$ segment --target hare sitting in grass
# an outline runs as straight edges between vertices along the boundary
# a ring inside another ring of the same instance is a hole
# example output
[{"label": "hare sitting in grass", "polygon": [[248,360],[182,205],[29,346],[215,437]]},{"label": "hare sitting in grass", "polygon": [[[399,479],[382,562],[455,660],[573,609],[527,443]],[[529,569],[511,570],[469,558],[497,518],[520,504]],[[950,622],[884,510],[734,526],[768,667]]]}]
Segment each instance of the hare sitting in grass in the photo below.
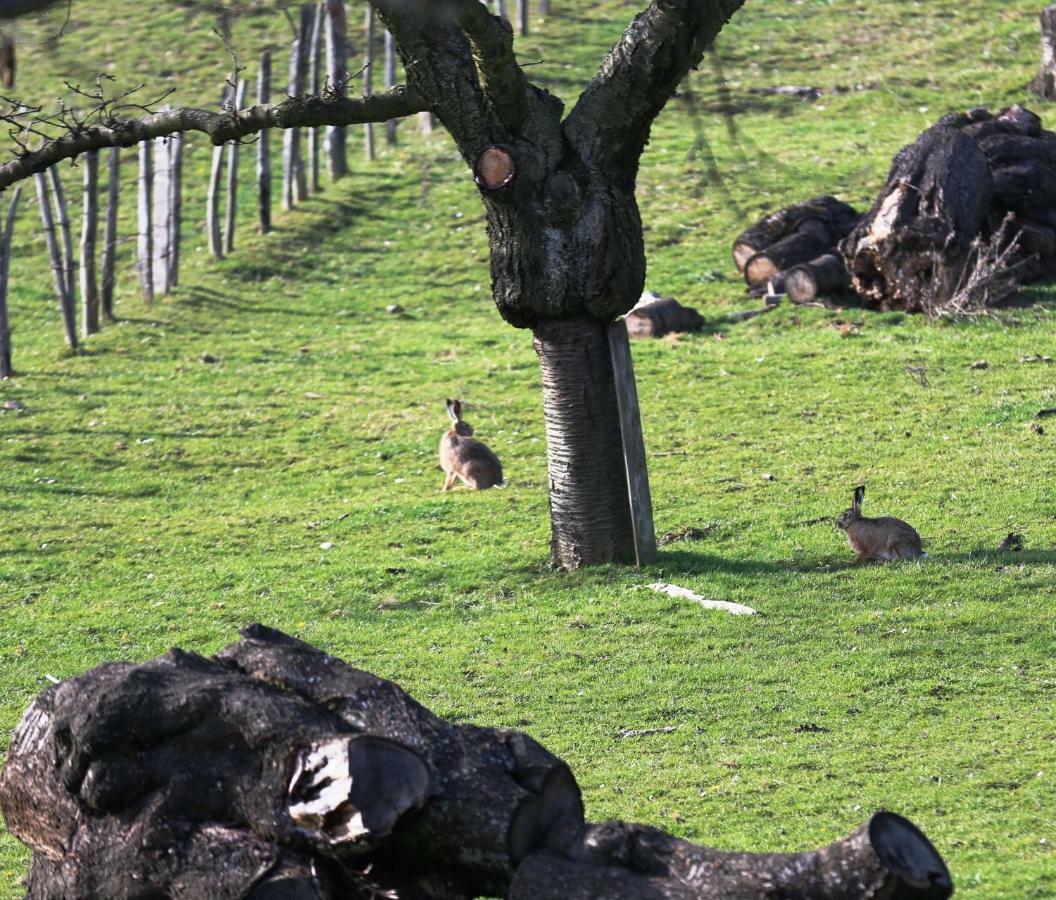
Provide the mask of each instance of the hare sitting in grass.
[{"label": "hare sitting in grass", "polygon": [[446,403],[448,413],[454,425],[446,432],[440,443],[439,452],[440,465],[446,476],[442,489],[447,492],[454,484],[457,477],[470,489],[486,489],[500,484],[503,480],[502,465],[495,453],[483,443],[473,437],[473,428],[461,418],[461,401],[448,399]]},{"label": "hare sitting in grass", "polygon": [[914,528],[902,520],[891,517],[869,518],[862,516],[861,509],[865,491],[864,485],[855,489],[852,507],[839,515],[836,520],[837,527],[845,531],[851,547],[857,553],[856,564],[872,559],[882,560],[913,559],[926,555],[923,550],[920,536]]}]

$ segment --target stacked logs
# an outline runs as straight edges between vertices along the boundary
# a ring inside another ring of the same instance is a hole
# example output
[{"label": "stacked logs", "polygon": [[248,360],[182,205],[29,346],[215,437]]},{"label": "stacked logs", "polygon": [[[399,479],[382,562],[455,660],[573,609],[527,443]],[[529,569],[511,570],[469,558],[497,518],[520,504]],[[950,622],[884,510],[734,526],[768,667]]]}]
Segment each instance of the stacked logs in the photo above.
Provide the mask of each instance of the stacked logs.
[{"label": "stacked logs", "polygon": [[1056,274],[1056,134],[1045,130],[1038,115],[1017,105],[993,114],[982,108],[946,116],[896,155],[885,184],[871,210],[841,235],[836,252],[793,266],[794,255],[784,256],[784,247],[806,245],[806,235],[818,227],[770,228],[804,218],[801,209],[826,197],[778,211],[746,231],[734,242],[734,260],[742,267],[751,290],[759,278],[767,278],[798,302],[850,286],[864,304],[883,309],[935,312],[944,308],[975,279],[1024,283]]},{"label": "stacked logs", "polygon": [[848,235],[858,222],[859,215],[853,208],[831,196],[823,196],[779,210],[765,217],[738,236],[733,245],[734,262],[745,277],[750,294],[763,294],[771,285],[776,292],[786,292],[795,301],[802,302],[813,299],[818,293],[835,291],[847,285],[849,278],[836,250],[837,244]]},{"label": "stacked logs", "polygon": [[466,900],[483,895],[541,899],[798,897],[803,898],[946,898],[953,891],[948,871],[932,845],[911,823],[891,813],[878,813],[849,837],[816,852],[793,854],[730,853],[699,847],[644,825],[585,823],[579,789],[568,767],[528,736],[515,731],[452,724],[435,716],[396,686],[272,629],[251,625],[237,642],[210,659],[176,650],[144,664],[112,663],[50,688],[37,698],[15,733],[0,780],[0,804],[9,830],[32,849],[27,900],[76,900],[105,897],[226,898],[316,900],[378,896],[443,900]]}]

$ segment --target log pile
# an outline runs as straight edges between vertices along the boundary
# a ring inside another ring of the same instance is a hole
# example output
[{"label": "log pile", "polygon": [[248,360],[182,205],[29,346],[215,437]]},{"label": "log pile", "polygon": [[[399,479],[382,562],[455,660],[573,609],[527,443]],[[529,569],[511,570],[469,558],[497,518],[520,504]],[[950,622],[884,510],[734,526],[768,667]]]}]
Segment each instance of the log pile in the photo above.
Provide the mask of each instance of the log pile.
[{"label": "log pile", "polygon": [[438,718],[395,685],[264,626],[249,626],[240,640],[210,659],[177,650],[144,664],[112,663],[45,690],[30,707],[14,736],[0,780],[0,803],[8,830],[32,848],[27,900],[143,897],[322,900],[368,897],[468,900],[482,895],[543,900],[550,898],[805,898],[945,898],[953,891],[947,869],[929,841],[908,820],[879,812],[850,836],[819,851],[794,854],[729,853],[700,847],[644,825],[585,822],[578,786],[568,766],[522,732],[454,724]]},{"label": "log pile", "polygon": [[938,313],[951,308],[985,307],[1009,294],[1019,284],[1056,275],[1056,134],[1045,130],[1038,115],[1017,105],[993,114],[982,108],[946,116],[896,155],[885,183],[870,211],[848,227],[824,256],[793,262],[794,252],[803,253],[814,225],[795,227],[789,236],[781,228],[767,228],[767,223],[795,222],[802,204],[778,211],[746,231],[734,242],[734,259],[742,266],[751,289],[757,278],[765,277],[797,303],[850,287],[863,304],[877,308]]}]

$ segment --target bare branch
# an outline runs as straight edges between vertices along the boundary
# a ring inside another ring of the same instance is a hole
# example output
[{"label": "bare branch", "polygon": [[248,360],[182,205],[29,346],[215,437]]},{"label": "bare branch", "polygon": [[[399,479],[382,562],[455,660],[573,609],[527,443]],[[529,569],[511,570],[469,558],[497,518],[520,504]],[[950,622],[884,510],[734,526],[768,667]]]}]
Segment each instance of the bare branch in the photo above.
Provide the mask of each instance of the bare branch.
[{"label": "bare branch", "polygon": [[79,128],[47,142],[38,149],[23,154],[0,167],[0,190],[66,159],[72,159],[90,150],[116,146],[130,146],[145,140],[170,134],[197,131],[205,133],[214,145],[237,140],[267,128],[284,128],[352,125],[403,117],[428,109],[426,102],[412,90],[401,86],[383,93],[355,99],[308,97],[291,98],[275,105],[254,106],[243,110],[217,112],[196,108],[180,108],[151,114],[139,119],[116,120]]},{"label": "bare branch", "polygon": [[583,93],[565,123],[565,133],[586,159],[602,167],[625,173],[633,180],[637,170],[637,161],[648,140],[651,125],[688,71],[700,62],[705,49],[744,0],[653,0],[649,7],[634,20],[606,57],[598,74]]}]

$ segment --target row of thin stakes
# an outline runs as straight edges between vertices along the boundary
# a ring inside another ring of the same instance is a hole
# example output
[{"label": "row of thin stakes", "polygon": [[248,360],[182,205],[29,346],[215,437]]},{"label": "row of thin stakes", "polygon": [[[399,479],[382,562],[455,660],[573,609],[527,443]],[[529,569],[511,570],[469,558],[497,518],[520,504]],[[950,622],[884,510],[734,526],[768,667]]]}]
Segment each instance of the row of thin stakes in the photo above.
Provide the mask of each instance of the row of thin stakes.
[{"label": "row of thin stakes", "polygon": [[[74,253],[72,228],[62,181],[56,167],[36,176],[37,198],[67,345],[72,349],[113,317],[113,309],[122,151],[116,146],[105,152],[108,177],[102,241],[101,279],[96,268],[99,222],[99,152],[86,153],[80,162],[83,176],[83,218],[79,254]],[[170,293],[178,284],[182,227],[184,142],[181,133],[139,143],[136,254],[143,301]],[[347,27],[343,0],[302,5],[298,30],[292,45],[286,95],[318,94],[324,90],[346,96],[349,88]],[[283,132],[281,208],[289,210],[320,187],[321,156],[325,148],[326,169],[332,181],[348,173],[346,128],[331,127],[307,130],[306,141],[298,128]],[[214,148],[206,202],[206,230],[210,254],[218,260],[234,249],[240,144],[234,142]],[[14,190],[5,214],[0,209],[0,379],[13,375],[7,297],[13,228],[22,190]],[[259,229],[262,234],[272,230],[272,175],[269,137],[265,130],[256,139],[256,183]],[[373,8],[368,6],[362,87],[365,95],[372,90],[374,32]],[[256,102],[264,104],[271,100],[272,52],[260,53]],[[241,108],[245,103],[246,81],[234,76],[223,86],[221,108]],[[385,33],[385,87],[396,84],[396,59],[391,36]],[[374,158],[373,126],[365,125],[365,149],[368,159]],[[396,143],[396,122],[386,125],[387,143]],[[432,130],[432,114],[425,113],[421,122],[423,130]],[[81,307],[81,332],[77,326],[78,293]]]}]

